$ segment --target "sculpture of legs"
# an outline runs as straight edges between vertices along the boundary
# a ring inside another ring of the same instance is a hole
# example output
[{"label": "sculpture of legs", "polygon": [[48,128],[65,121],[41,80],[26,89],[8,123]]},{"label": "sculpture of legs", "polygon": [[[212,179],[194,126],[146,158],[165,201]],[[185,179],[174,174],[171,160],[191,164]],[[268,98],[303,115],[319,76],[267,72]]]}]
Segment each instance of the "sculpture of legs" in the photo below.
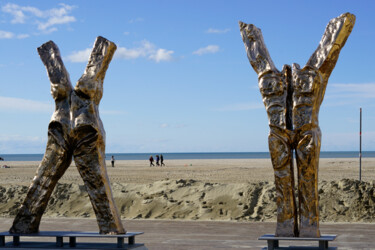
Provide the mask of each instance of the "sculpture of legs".
[{"label": "sculpture of legs", "polygon": [[[290,66],[286,65],[280,75],[271,58],[265,45],[261,30],[252,24],[247,24],[239,22],[241,34],[250,64],[258,75],[258,83],[267,112],[271,131],[269,138],[269,148],[272,162],[275,173],[275,182],[277,197],[277,223],[276,236],[294,236],[309,237],[320,237],[319,224],[318,189],[318,169],[321,135],[318,123],[319,109],[322,102],[329,77],[338,59],[339,54],[354,26],[355,16],[349,12],[331,20],[328,24],[318,47],[302,70],[297,64],[293,64],[293,71],[290,70]],[[295,207],[292,150],[296,151],[298,175],[299,221],[300,227],[298,233]]]},{"label": "sculpture of legs", "polygon": [[21,208],[16,217],[10,232],[15,233],[38,233],[40,221],[57,182],[63,175],[70,164],[73,156],[78,169],[88,191],[90,199],[97,217],[100,233],[111,234],[125,234],[124,229],[113,199],[105,164],[105,132],[99,116],[98,106],[103,93],[103,82],[106,72],[117,46],[103,37],[97,37],[86,69],[73,91],[70,81],[69,75],[62,61],[58,47],[51,40],[37,49],[46,68],[51,82],[51,93],[55,101],[55,111],[50,122],[47,147],[45,154]]},{"label": "sculpture of legs", "polygon": [[320,128],[314,128],[311,130],[304,131],[300,133],[300,139],[296,149],[296,157],[298,169],[298,191],[299,189],[298,197],[299,203],[300,225],[299,233],[300,237],[320,237],[319,222],[318,190],[318,171],[321,136]]},{"label": "sculpture of legs", "polygon": [[277,219],[276,236],[287,236],[292,237],[298,235],[297,210],[294,191],[293,155],[291,147],[289,146],[288,139],[284,137],[271,132],[269,136],[269,149],[274,170],[276,192],[277,214]]},{"label": "sculpture of legs", "polygon": [[67,149],[67,145],[61,145],[61,140],[57,139],[62,137],[61,131],[55,122],[54,126],[50,126],[47,145],[46,152],[29,189],[25,199],[17,214],[10,231],[12,233],[34,233],[38,232],[41,218],[46,208],[48,201],[57,182],[62,176],[71,163],[72,157],[72,153]]},{"label": "sculpture of legs", "polygon": [[107,234],[121,234],[125,233],[121,220],[113,199],[105,164],[105,147],[101,137],[94,128],[88,126],[81,127],[75,131],[75,135],[78,139],[74,152],[74,160],[87,190],[96,216],[100,231],[100,233]]}]

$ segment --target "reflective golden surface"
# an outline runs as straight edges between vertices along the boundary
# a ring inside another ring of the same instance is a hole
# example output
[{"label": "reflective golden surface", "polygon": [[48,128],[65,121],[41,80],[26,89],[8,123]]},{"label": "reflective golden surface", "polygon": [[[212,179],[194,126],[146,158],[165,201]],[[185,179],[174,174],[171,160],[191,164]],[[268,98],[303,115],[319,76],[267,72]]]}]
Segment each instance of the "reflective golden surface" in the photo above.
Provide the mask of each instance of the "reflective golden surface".
[{"label": "reflective golden surface", "polygon": [[58,47],[51,40],[38,48],[38,52],[46,68],[51,84],[51,93],[55,101],[55,111],[49,124],[48,131],[48,140],[45,154],[34,178],[30,186],[26,197],[14,221],[10,233],[33,233],[38,232],[41,218],[46,208],[49,199],[56,184],[69,166],[73,157],[79,172],[84,182],[97,218],[100,233],[107,234],[121,234],[125,233],[120,217],[114,202],[105,164],[105,131],[99,115],[98,106],[103,93],[103,83],[106,71],[116,49],[116,45],[102,37],[98,37],[95,42],[86,70],[73,90],[70,82],[69,75],[62,61]]},{"label": "reflective golden surface", "polygon": [[[259,87],[268,116],[270,129],[269,140],[269,149],[274,170],[277,199],[277,219],[276,236],[320,237],[319,224],[318,186],[318,169],[321,139],[321,133],[318,121],[319,109],[323,100],[329,77],[337,61],[340,52],[351,32],[355,22],[355,16],[349,13],[345,13],[329,22],[318,47],[302,70],[298,64],[284,65],[282,72],[276,68],[265,45],[260,29],[253,25],[239,22],[242,37],[250,64],[258,75]],[[298,196],[296,196],[294,188],[293,159],[293,149],[295,152],[297,165],[298,187]]]}]

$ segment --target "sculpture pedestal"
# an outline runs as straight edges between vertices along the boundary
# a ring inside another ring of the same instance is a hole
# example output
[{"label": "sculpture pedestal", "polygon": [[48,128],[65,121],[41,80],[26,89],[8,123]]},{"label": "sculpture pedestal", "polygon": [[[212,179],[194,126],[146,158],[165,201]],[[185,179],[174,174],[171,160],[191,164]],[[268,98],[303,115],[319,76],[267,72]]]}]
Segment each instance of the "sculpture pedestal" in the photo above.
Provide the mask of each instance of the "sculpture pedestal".
[{"label": "sculpture pedestal", "polygon": [[296,237],[275,237],[275,235],[271,234],[266,234],[258,238],[258,240],[267,240],[267,248],[265,248],[269,250],[276,249],[301,249],[299,248],[308,249],[314,249],[311,247],[292,246],[290,247],[279,247],[279,242],[280,240],[289,241],[318,241],[319,243],[319,248],[315,247],[315,249],[338,249],[334,247],[332,248],[328,248],[328,243],[329,241],[333,241],[336,239],[337,235],[322,235],[321,237],[317,238]]},{"label": "sculpture pedestal", "polygon": [[[64,247],[72,248],[76,247],[82,249],[89,249],[94,247],[97,248],[103,248],[107,249],[109,248],[132,249],[136,249],[145,245],[143,244],[135,244],[135,236],[143,234],[143,232],[129,232],[125,234],[112,235],[102,234],[95,232],[66,231],[65,231],[42,231],[38,233],[26,234],[19,234],[15,233],[3,232],[0,233],[0,248],[5,247],[15,246],[18,248],[26,247],[24,248],[45,248],[43,247],[51,248],[51,245],[58,248],[66,248]],[[88,243],[87,242],[83,243],[77,243],[76,238],[82,238],[80,237],[91,238],[113,238],[117,239],[117,245],[108,243],[100,243],[96,242]],[[56,238],[56,243],[54,244],[50,242],[40,242],[36,241],[32,242],[21,242],[20,237],[37,238],[52,237]],[[5,236],[13,237],[12,243],[6,244],[5,241]],[[64,245],[63,239],[64,237],[69,238],[69,244]],[[124,243],[124,238],[128,238],[128,244]]]}]

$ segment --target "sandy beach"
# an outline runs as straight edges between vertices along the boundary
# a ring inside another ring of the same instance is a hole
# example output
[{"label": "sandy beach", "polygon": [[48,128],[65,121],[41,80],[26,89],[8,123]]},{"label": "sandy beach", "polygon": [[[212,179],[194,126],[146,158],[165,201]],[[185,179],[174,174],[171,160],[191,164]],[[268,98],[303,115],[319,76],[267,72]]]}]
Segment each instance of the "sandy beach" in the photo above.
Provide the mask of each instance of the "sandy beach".
[{"label": "sandy beach", "polygon": [[[111,183],[128,184],[148,184],[166,179],[175,180],[181,179],[215,183],[242,183],[269,182],[274,180],[272,165],[270,159],[220,159],[206,160],[165,160],[166,167],[150,167],[147,159],[145,160],[117,160],[115,164],[115,168],[112,168],[110,161],[106,161],[108,173]],[[338,181],[344,179],[352,179],[357,180],[359,177],[359,160],[356,158],[321,158],[320,160],[319,173],[319,181]],[[0,168],[0,181],[2,185],[6,184],[29,185],[34,176],[39,163],[35,161],[2,161],[0,166],[7,165],[12,168],[6,169]],[[369,182],[375,180],[375,158],[362,158],[362,181]],[[68,184],[73,183],[82,185],[83,183],[73,162],[59,182]]]},{"label": "sandy beach", "polygon": [[[149,167],[147,160],[143,161],[117,161],[114,168],[107,162],[108,175],[111,181],[114,198],[123,219],[213,220],[236,221],[275,221],[276,217],[275,192],[272,167],[269,159],[232,159],[228,160],[165,160],[166,167]],[[375,188],[374,184],[375,176],[375,158],[366,158],[362,160],[362,182],[358,182],[358,159],[344,158],[340,159],[321,159],[319,173],[320,215],[321,221],[332,222],[375,222]],[[45,213],[45,217],[70,217],[95,218],[87,193],[77,170],[73,164],[67,171],[56,187]],[[10,217],[14,216],[36,171],[39,162],[2,162],[11,168],[0,168],[0,217]]]}]

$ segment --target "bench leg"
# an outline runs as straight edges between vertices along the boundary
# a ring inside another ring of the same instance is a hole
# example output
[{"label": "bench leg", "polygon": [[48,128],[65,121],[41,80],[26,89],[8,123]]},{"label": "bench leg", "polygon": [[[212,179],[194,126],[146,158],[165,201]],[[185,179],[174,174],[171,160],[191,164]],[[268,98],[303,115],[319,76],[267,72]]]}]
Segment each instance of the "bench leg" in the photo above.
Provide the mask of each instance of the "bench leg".
[{"label": "bench leg", "polygon": [[19,246],[20,244],[20,236],[13,236],[13,245],[15,246]]},{"label": "bench leg", "polygon": [[124,238],[117,238],[117,248],[124,248]]},{"label": "bench leg", "polygon": [[276,248],[277,247],[279,247],[279,241],[277,240],[267,240],[267,243],[268,247],[267,245],[268,250],[272,250]]},{"label": "bench leg", "polygon": [[76,237],[69,237],[69,246],[72,247],[76,247]]},{"label": "bench leg", "polygon": [[128,238],[128,244],[131,245],[135,244],[135,236],[132,236]]},{"label": "bench leg", "polygon": [[63,237],[57,236],[56,239],[56,247],[63,247]]},{"label": "bench leg", "polygon": [[5,236],[0,236],[0,246],[5,246]]},{"label": "bench leg", "polygon": [[328,241],[319,241],[319,248],[320,250],[324,250],[328,249]]}]

